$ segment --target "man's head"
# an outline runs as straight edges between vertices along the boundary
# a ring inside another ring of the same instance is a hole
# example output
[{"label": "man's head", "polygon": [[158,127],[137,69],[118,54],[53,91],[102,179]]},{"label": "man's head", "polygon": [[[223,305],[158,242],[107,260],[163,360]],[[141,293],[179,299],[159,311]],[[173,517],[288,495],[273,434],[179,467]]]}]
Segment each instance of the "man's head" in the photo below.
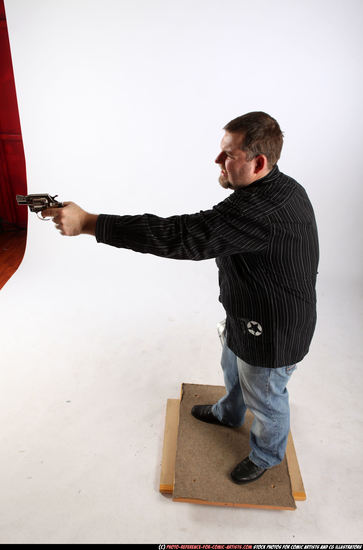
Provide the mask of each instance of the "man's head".
[{"label": "man's head", "polygon": [[222,187],[233,189],[246,186],[268,174],[277,162],[280,156],[283,143],[283,134],[276,120],[264,112],[251,112],[230,121],[224,128],[225,134],[221,142],[221,152],[214,161],[221,166],[221,173],[219,180]]}]

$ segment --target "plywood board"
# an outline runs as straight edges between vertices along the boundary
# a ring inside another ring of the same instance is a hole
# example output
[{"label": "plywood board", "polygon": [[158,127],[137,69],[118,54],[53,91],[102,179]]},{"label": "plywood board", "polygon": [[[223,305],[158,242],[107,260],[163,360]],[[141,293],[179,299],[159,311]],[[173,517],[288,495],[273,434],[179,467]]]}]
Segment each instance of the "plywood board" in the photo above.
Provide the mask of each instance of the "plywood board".
[{"label": "plywood board", "polygon": [[180,399],[168,399],[167,401],[163,448],[161,473],[160,480],[160,492],[165,493],[173,493],[175,465],[179,418]]},{"label": "plywood board", "polygon": [[[225,468],[222,476],[223,465],[209,445],[202,444],[203,449],[209,449],[209,456],[215,456],[218,471],[211,475],[219,479],[219,483],[213,477],[213,482],[207,480],[206,487],[213,486],[214,494],[219,494],[219,499],[205,499],[206,495],[200,489],[201,482],[195,475],[195,460],[193,456],[197,451],[197,447],[189,451],[189,459],[180,459],[183,467],[182,474],[188,471],[188,462],[193,465],[191,472],[193,481],[189,496],[178,493],[185,491],[185,482],[180,483],[176,474],[176,487],[174,487],[174,479],[173,468],[175,461],[174,452],[178,418],[177,412],[178,400],[168,400],[168,410],[173,409],[173,420],[166,418],[165,435],[171,439],[172,443],[164,441],[163,463],[160,487],[161,492],[171,493],[174,489],[174,500],[229,506],[237,506],[290,509],[295,509],[294,499],[302,501],[306,498],[291,435],[290,434],[286,458],[282,464],[265,473],[260,480],[247,485],[239,486],[230,481],[229,472],[244,456],[238,455],[229,469]],[[213,403],[225,393],[224,386],[205,386],[190,384],[182,384],[182,404],[186,405],[185,411],[187,423],[193,427],[192,441],[196,438],[199,445],[201,439],[197,434],[202,427],[204,434],[209,433],[212,444],[216,433],[227,432],[223,437],[219,435],[215,443],[219,445],[226,440],[230,448],[231,440],[231,432],[237,434],[245,433],[243,439],[249,439],[248,433],[252,420],[252,415],[248,414],[245,424],[242,428],[235,429],[206,424],[199,421],[190,415],[190,410],[194,403]],[[222,503],[220,497],[221,481],[223,486],[229,487],[228,496],[233,498],[224,499]],[[263,497],[263,503],[257,493],[258,485],[263,485],[267,498]],[[238,497],[243,493],[247,493],[245,502],[241,502],[232,495],[237,489]],[[284,487],[294,498],[284,498],[284,503],[280,499]],[[253,492],[253,499],[248,493]],[[237,447],[241,449],[240,440]],[[204,473],[204,479],[209,476]],[[188,403],[191,397],[192,403]],[[190,441],[190,435],[186,434]],[[242,439],[239,434],[238,439]],[[227,460],[225,456],[224,464]]]}]

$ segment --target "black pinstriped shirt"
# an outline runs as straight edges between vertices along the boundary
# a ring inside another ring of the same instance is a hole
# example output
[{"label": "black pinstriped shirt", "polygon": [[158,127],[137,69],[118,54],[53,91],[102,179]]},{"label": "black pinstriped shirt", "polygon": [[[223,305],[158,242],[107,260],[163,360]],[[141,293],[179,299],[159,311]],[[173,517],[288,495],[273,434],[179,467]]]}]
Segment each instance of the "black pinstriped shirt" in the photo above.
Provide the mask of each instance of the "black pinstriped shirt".
[{"label": "black pinstriped shirt", "polygon": [[316,300],[315,287],[319,255],[318,236],[313,209],[304,188],[293,179],[281,173],[276,165],[266,176],[245,187],[237,189],[223,201],[209,210],[163,218],[151,214],[118,216],[101,214],[98,218],[96,228],[96,238],[98,242],[173,259],[196,260],[215,258],[219,270],[220,300],[227,313],[227,346],[240,358],[252,365],[273,368],[290,365],[299,362],[308,351],[316,323]]}]

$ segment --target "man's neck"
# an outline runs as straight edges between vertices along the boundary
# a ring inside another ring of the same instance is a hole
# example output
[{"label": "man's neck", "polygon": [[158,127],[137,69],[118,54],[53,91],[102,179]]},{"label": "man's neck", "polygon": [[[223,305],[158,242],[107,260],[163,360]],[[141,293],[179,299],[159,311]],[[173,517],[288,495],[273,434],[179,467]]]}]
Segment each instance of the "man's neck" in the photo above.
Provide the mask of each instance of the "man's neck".
[{"label": "man's neck", "polygon": [[269,174],[272,170],[272,168],[267,168],[263,170],[261,170],[257,175],[256,173],[256,178],[250,183],[253,183],[263,178]]}]

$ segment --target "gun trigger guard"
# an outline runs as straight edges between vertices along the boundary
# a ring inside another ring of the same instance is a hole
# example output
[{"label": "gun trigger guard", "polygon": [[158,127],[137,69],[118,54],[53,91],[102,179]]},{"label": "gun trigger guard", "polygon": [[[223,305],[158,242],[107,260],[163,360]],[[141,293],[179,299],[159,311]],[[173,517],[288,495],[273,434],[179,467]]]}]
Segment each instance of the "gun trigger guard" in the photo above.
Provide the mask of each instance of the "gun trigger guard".
[{"label": "gun trigger guard", "polygon": [[38,218],[42,221],[50,221],[51,219],[51,217],[47,218],[42,218],[44,217],[39,216],[39,212],[36,213],[36,214]]}]

